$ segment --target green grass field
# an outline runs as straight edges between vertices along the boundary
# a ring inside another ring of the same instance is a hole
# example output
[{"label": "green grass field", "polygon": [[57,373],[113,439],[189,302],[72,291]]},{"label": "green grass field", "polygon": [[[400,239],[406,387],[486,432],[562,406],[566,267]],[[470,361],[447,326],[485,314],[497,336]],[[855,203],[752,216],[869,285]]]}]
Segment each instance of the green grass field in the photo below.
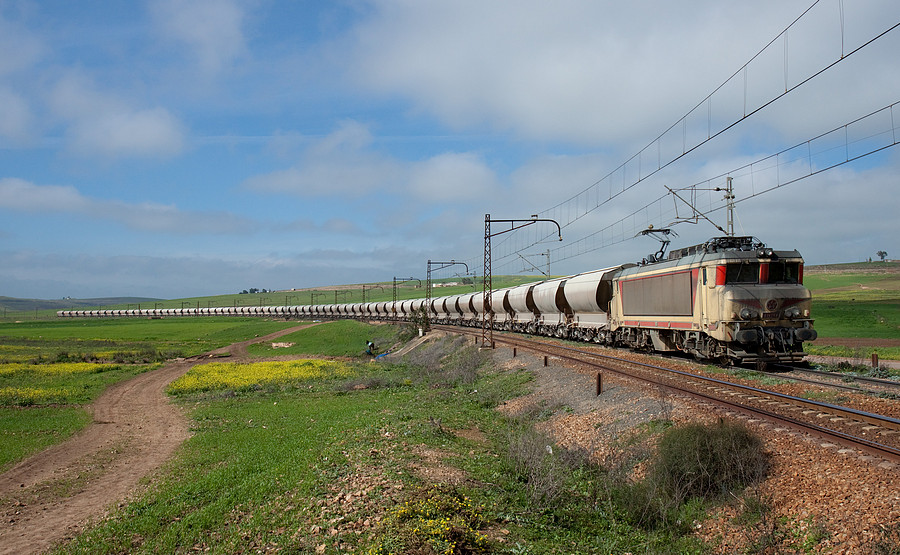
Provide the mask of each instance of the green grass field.
[{"label": "green grass field", "polygon": [[875,262],[866,264],[834,265],[829,267],[829,273],[813,273],[805,277],[804,283],[813,293],[812,313],[819,336],[815,342],[805,344],[806,351],[812,354],[868,359],[874,351],[883,359],[900,359],[900,345],[891,345],[860,347],[849,347],[838,344],[838,339],[855,338],[865,338],[900,341],[900,264]]},{"label": "green grass field", "polygon": [[[653,486],[622,481],[618,470],[586,463],[581,454],[546,448],[548,440],[533,431],[534,420],[503,419],[495,409],[499,403],[531,388],[530,374],[516,367],[490,370],[477,350],[463,342],[439,344],[398,365],[376,362],[362,353],[369,338],[384,349],[398,343],[404,328],[336,320],[278,338],[292,347],[252,346],[251,354],[262,357],[284,354],[339,357],[335,374],[319,376],[296,363],[296,377],[286,370],[276,380],[265,365],[227,368],[242,379],[210,387],[172,387],[173,398],[190,413],[193,435],[153,481],[149,489],[58,549],[59,553],[177,552],[204,551],[219,553],[276,550],[291,552],[480,552],[531,553],[663,552],[704,553],[704,547],[688,534],[690,524],[712,506],[706,501],[662,505],[645,495]],[[86,359],[111,360],[128,352],[194,354],[297,324],[248,318],[170,318],[159,320],[72,320],[0,324],[0,390],[21,390],[0,399],[0,470],[31,453],[65,439],[90,421],[85,408],[107,385],[153,367],[156,362],[74,363]],[[860,315],[855,325],[863,330],[896,327],[891,290],[870,279],[867,284],[885,291],[876,299],[843,298],[855,282],[849,278],[815,291],[815,303],[834,303],[822,316],[822,324],[840,333],[849,313]],[[431,488],[421,469],[426,462],[464,477],[462,487]],[[541,418],[554,409],[546,406],[529,418]],[[666,423],[657,423],[652,434],[666,429]],[[886,314],[883,322],[866,311]],[[54,390],[48,397],[38,390]]]},{"label": "green grass field", "polygon": [[127,319],[119,320],[66,320],[0,324],[0,470],[4,470],[19,460],[50,445],[63,441],[91,422],[87,406],[112,384],[157,367],[160,360],[173,356],[190,356],[297,324],[266,321],[255,318],[237,319],[211,318],[154,320]]},{"label": "green grass field", "polygon": [[204,317],[200,318],[168,318],[153,320],[134,318],[110,319],[60,319],[15,323],[0,323],[0,362],[31,360],[52,361],[73,358],[113,360],[117,354],[131,358],[137,352],[163,353],[165,359],[180,356],[191,356],[259,335],[266,335],[297,323],[250,318]]},{"label": "green grass field", "polygon": [[303,354],[317,354],[329,356],[361,356],[366,348],[366,341],[370,340],[376,344],[377,353],[383,353],[397,342],[397,328],[390,325],[372,325],[350,320],[340,320],[318,326],[314,329],[310,328],[280,337],[277,344],[293,344],[285,347],[273,347],[271,343],[261,343],[248,346],[248,352],[255,356],[267,356]]},{"label": "green grass field", "polygon": [[[253,551],[399,553],[506,553],[697,552],[700,545],[677,524],[645,526],[630,522],[626,509],[614,509],[614,497],[625,494],[599,474],[599,468],[565,459],[564,449],[548,456],[543,437],[531,464],[539,464],[548,482],[535,492],[525,470],[510,459],[510,441],[525,435],[523,423],[498,417],[496,403],[530,387],[530,375],[515,368],[501,372],[477,371],[483,361],[476,349],[448,340],[417,363],[387,364],[360,361],[356,378],[325,378],[253,389],[180,395],[177,400],[190,410],[194,434],[148,493],[122,507],[60,549],[58,553],[180,552],[203,551],[226,553]],[[462,486],[437,488],[417,469],[434,456],[436,464],[468,477]],[[342,331],[356,343],[367,338],[371,330],[360,327]],[[307,330],[304,335],[329,337],[328,324]],[[454,430],[478,430],[482,440],[458,434]],[[678,513],[689,519],[698,513],[693,504]],[[309,345],[323,340],[309,337]]]}]

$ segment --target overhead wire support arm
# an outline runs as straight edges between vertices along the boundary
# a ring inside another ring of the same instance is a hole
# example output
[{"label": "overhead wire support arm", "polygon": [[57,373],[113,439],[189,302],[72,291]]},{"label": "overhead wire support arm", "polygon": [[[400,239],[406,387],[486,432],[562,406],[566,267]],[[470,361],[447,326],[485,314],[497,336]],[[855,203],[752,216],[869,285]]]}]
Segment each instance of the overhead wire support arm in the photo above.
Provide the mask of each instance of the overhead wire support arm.
[{"label": "overhead wire support arm", "polygon": [[[556,220],[548,218],[540,218],[535,214],[529,219],[491,219],[490,214],[485,214],[485,220],[484,249],[482,327],[482,347],[493,347],[493,310],[491,310],[492,273],[491,266],[491,238],[496,236],[514,231],[534,224],[538,222],[550,222],[557,226],[559,241],[562,241],[561,226]],[[491,233],[491,223],[509,223],[511,228]]]},{"label": "overhead wire support arm", "polygon": [[393,279],[393,288],[392,301],[396,303],[398,299],[397,296],[397,285],[411,281],[417,281],[420,287],[421,285],[421,280],[417,278],[412,277],[404,278],[395,276]]},{"label": "overhead wire support arm", "polygon": [[[449,261],[436,261],[428,260],[427,264],[426,287],[426,303],[429,307],[432,294],[432,271],[440,270],[457,265],[463,265],[467,274],[469,271],[468,265],[464,262],[458,262],[452,259]],[[433,265],[440,265],[434,269]]]},{"label": "overhead wire support arm", "polygon": [[728,233],[725,229],[720,226],[713,221],[703,213],[698,210],[692,203],[686,200],[670,187],[666,186],[664,187],[675,197],[683,202],[693,210],[695,218],[700,217],[707,221],[711,224],[717,229],[726,234]]}]

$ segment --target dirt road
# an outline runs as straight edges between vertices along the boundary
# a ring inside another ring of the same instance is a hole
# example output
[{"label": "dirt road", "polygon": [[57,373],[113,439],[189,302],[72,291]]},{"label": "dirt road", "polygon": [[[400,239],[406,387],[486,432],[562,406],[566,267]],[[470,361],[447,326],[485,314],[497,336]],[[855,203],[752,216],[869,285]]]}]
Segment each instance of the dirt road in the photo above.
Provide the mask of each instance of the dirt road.
[{"label": "dirt road", "polygon": [[0,553],[17,554],[43,552],[60,541],[75,535],[92,519],[102,516],[109,506],[124,498],[137,487],[140,481],[170,458],[181,443],[189,437],[187,417],[166,397],[165,386],[211,355],[230,353],[232,360],[247,360],[247,345],[271,340],[315,324],[294,327],[217,350],[200,357],[174,362],[111,387],[92,405],[93,423],[85,430],[63,443],[36,454],[0,476],[0,511],[3,521],[0,531]]}]

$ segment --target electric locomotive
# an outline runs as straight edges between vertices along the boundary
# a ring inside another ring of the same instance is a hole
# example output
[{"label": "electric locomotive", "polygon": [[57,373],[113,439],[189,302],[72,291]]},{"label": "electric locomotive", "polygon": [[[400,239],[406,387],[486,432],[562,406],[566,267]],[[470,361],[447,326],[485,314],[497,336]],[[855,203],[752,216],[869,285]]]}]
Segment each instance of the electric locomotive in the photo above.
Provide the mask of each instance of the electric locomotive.
[{"label": "electric locomotive", "polygon": [[810,316],[811,294],[803,285],[803,259],[798,251],[775,251],[752,237],[718,237],[699,245],[672,251],[665,261],[621,269],[612,280],[614,290],[609,309],[611,339],[616,343],[659,351],[682,351],[703,359],[757,363],[798,361],[803,358],[802,342],[817,339]]}]

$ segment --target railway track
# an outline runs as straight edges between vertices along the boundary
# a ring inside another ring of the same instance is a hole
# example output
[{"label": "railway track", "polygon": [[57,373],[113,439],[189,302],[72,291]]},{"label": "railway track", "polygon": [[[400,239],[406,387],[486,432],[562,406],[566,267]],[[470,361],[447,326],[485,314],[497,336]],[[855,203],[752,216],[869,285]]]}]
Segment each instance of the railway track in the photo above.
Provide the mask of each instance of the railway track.
[{"label": "railway track", "polygon": [[[822,371],[809,368],[783,365],[774,366],[788,372],[803,374],[831,379],[835,379],[852,383],[867,384],[877,389],[863,390],[870,393],[889,393],[900,394],[900,381],[891,380],[867,376],[860,376],[835,372]],[[788,379],[794,379],[800,381],[806,381],[832,387],[836,387],[839,385],[832,382],[808,380],[795,377],[788,377]],[[768,373],[773,376],[778,376],[781,374],[775,373]],[[853,386],[844,386],[852,390]],[[856,390],[860,390],[857,386]]]},{"label": "railway track", "polygon": [[[829,441],[896,463],[900,464],[900,419],[799,397],[661,366],[625,359],[588,350],[520,337],[494,333],[494,342],[554,357],[597,370],[636,380],[725,409],[814,435]],[[479,336],[478,332],[450,326],[433,326],[444,331]]]}]

